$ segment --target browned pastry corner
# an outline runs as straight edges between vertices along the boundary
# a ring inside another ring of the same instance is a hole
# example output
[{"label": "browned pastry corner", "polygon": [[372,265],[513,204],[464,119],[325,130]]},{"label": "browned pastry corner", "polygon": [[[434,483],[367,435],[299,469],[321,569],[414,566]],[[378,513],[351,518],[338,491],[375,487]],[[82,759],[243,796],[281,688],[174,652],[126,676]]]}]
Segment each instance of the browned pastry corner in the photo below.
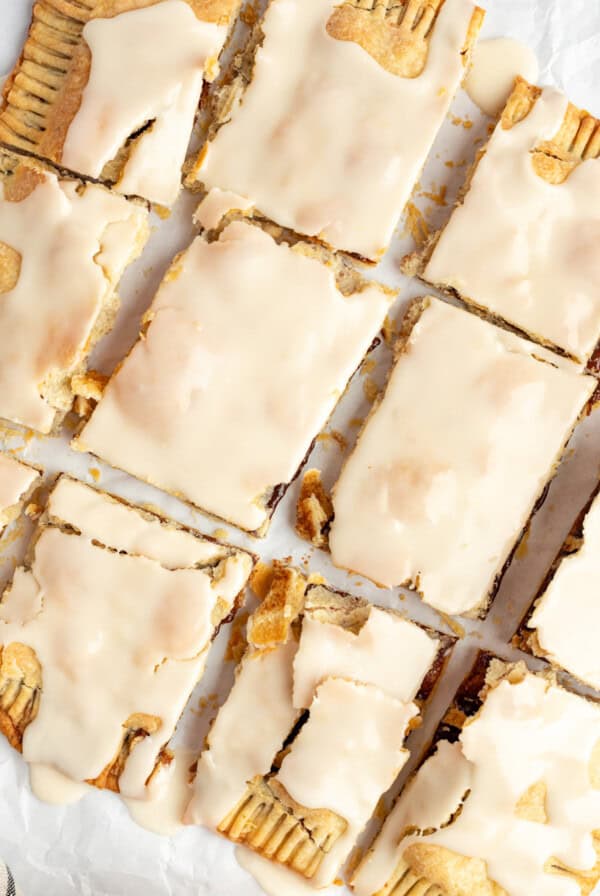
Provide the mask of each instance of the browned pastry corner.
[{"label": "browned pastry corner", "polygon": [[310,469],[304,474],[301,484],[296,510],[295,530],[299,536],[309,541],[317,547],[326,547],[328,542],[327,531],[333,516],[333,506],[331,498],[322,483],[320,471],[316,469]]},{"label": "browned pastry corner", "polygon": [[13,748],[21,752],[23,735],[30,722],[34,720],[37,714],[42,686],[42,669],[35,653],[31,648],[23,644],[16,642],[5,646],[0,645],[0,731],[7,739]]},{"label": "browned pastry corner", "polygon": [[[587,112],[569,103],[562,123],[557,134],[549,140],[540,142],[533,151],[533,165],[537,174],[548,182],[554,184],[563,183],[574,169],[583,161],[600,157],[600,121]],[[541,88],[530,84],[521,77],[517,77],[514,89],[501,115],[502,128],[509,129],[527,117],[541,94]]]},{"label": "browned pastry corner", "polygon": [[219,825],[218,830],[232,840],[246,845],[270,860],[283,864],[309,879],[313,877],[325,856],[347,828],[346,821],[328,809],[308,809],[295,802],[287,792],[277,781],[256,777],[249,784],[245,794],[236,806]]},{"label": "browned pastry corner", "polygon": [[[115,757],[95,779],[88,779],[87,783],[99,788],[119,793],[119,780],[128,759],[137,744],[141,742],[145,737],[155,733],[160,729],[162,723],[160,718],[142,713],[131,714],[123,725],[124,731],[119,749]],[[167,750],[162,750],[158,757],[152,775],[162,765],[168,765],[172,760],[172,754]]]},{"label": "browned pastry corner", "polygon": [[[31,153],[60,165],[67,132],[80,106],[83,91],[88,81],[91,67],[91,53],[83,37],[83,27],[94,18],[109,18],[124,12],[151,6],[161,0],[38,0],[34,4],[29,32],[20,57],[4,86],[0,111],[0,142],[16,149]],[[220,24],[229,24],[238,10],[241,0],[186,0],[200,20]],[[118,179],[140,134],[130,137],[114,159],[107,163],[101,177],[110,182]]]},{"label": "browned pastry corner", "polygon": [[248,624],[248,641],[254,648],[268,649],[287,641],[292,625],[303,609],[306,586],[306,580],[297,570],[276,560],[273,566],[273,575],[269,589],[261,604],[250,618]]},{"label": "browned pastry corner", "polygon": [[[327,32],[334,39],[357,42],[380,65],[392,74],[407,78],[416,78],[422,73],[426,65],[430,39],[434,29],[437,16],[445,0],[386,0],[382,2],[375,0],[359,0],[359,2],[347,2],[335,7],[327,23]],[[474,43],[483,21],[484,11],[477,7],[473,14],[463,50],[465,55]]]}]

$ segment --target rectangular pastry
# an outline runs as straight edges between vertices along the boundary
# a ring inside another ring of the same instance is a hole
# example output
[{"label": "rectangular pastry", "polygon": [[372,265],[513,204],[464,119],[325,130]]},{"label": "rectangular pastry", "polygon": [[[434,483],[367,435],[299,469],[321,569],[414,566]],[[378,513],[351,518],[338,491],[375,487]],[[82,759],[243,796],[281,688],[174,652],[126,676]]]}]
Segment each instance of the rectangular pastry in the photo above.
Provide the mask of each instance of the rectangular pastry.
[{"label": "rectangular pastry", "polygon": [[411,305],[396,350],[396,361],[382,397],[372,411],[333,491],[333,518],[328,538],[334,564],[367,576],[384,587],[403,585],[415,588],[426,602],[442,612],[472,615],[484,614],[515,548],[560,459],[565,444],[596,386],[595,377],[581,375],[575,365],[440,299],[426,298]]},{"label": "rectangular pastry", "polygon": [[214,241],[198,236],[187,250],[175,259],[146,315],[141,338],[109,383],[99,404],[74,446],[90,451],[118,467],[243,528],[263,535],[276,505],[379,330],[394,293],[362,278],[346,262],[308,244],[281,242],[254,223],[231,219]]},{"label": "rectangular pastry", "polygon": [[180,189],[181,172],[204,81],[217,73],[217,59],[241,0],[35,0],[29,32],[19,60],[4,86],[0,117],[0,141],[82,175],[112,183],[123,193],[137,195],[164,206],[172,205]]},{"label": "rectangular pastry", "polygon": [[305,586],[295,571],[277,566],[271,589],[249,622],[247,649],[239,664],[233,689],[215,720],[198,763],[186,821],[207,825],[239,844],[307,879],[316,888],[331,884],[384,793],[408,758],[403,739],[414,725],[420,707],[431,694],[452,647],[453,639],[409,622],[398,613],[369,604],[366,600],[339,593],[320,585]]},{"label": "rectangular pastry", "polygon": [[399,216],[408,199],[462,77],[484,15],[472,0],[362,0],[358,3],[333,0],[270,0],[266,13],[249,40],[248,47],[213,98],[214,120],[191,175],[191,183],[239,194],[229,198],[237,209],[240,201],[283,226],[370,261],[377,261],[386,249]]},{"label": "rectangular pastry", "polygon": [[599,842],[600,814],[600,704],[557,686],[551,676],[530,673],[523,664],[511,665],[481,653],[472,671],[459,690],[455,703],[437,734],[434,749],[404,789],[371,848],[352,877],[356,896],[502,896],[577,896],[590,893],[600,880]]},{"label": "rectangular pastry", "polygon": [[3,347],[0,362],[0,416],[45,433],[56,428],[73,403],[72,378],[85,370],[85,362],[95,343],[111,328],[119,304],[115,289],[127,265],[140,254],[149,233],[146,209],[100,186],[68,180],[53,173],[36,170],[15,156],[0,150],[0,339]]},{"label": "rectangular pastry", "polygon": [[172,760],[167,745],[192,690],[202,674],[210,644],[220,624],[236,610],[253,565],[251,554],[210,540],[63,475],[53,489],[24,565],[18,568],[0,603],[0,730],[31,766],[48,766],[75,781],[83,781],[139,799],[148,797],[148,784],[160,788],[162,770]]},{"label": "rectangular pastry", "polygon": [[600,587],[600,502],[599,487],[579,516],[558,555],[515,639],[518,646],[547,659],[556,667],[564,669],[588,685],[600,691],[600,667],[596,638],[600,623],[600,600],[598,596]]},{"label": "rectangular pastry", "polygon": [[6,526],[17,518],[23,505],[39,483],[40,475],[39,471],[27,464],[20,461],[9,455],[0,452],[0,535]]},{"label": "rectangular pastry", "polygon": [[537,88],[519,78],[496,128],[469,177],[460,200],[444,230],[434,235],[423,251],[404,261],[407,272],[418,273],[429,283],[458,295],[463,301],[519,330],[530,338],[586,364],[600,340],[600,268],[596,257],[600,230],[600,121],[569,103],[565,96],[553,88]]}]

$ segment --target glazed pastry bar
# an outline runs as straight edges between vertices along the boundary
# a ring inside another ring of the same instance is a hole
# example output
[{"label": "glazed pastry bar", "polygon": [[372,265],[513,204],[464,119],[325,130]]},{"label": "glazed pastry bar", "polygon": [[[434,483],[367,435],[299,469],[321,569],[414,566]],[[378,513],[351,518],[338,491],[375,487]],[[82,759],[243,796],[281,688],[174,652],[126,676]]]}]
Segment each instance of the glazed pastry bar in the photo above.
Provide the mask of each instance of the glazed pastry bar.
[{"label": "glazed pastry bar", "polygon": [[63,475],[54,487],[23,566],[19,567],[0,604],[0,730],[30,765],[48,766],[74,781],[85,782],[140,799],[162,787],[161,769],[172,761],[167,745],[190,694],[202,674],[211,641],[221,622],[236,610],[254,562],[250,553],[213,542]]},{"label": "glazed pastry bar", "polygon": [[597,488],[594,496],[576,521],[515,640],[519,646],[547,659],[557,667],[566,670],[586,684],[600,690],[600,665],[593,637],[600,622],[600,602],[597,597],[600,584],[600,500]]},{"label": "glazed pastry bar", "polygon": [[523,664],[511,665],[481,653],[472,671],[459,690],[456,701],[438,732],[434,749],[405,788],[351,882],[357,896],[510,896],[571,896],[591,893],[600,878],[597,823],[600,816],[600,705],[557,686],[551,677],[529,673]]},{"label": "glazed pastry bar", "polygon": [[500,577],[554,471],[575,424],[595,389],[596,378],[581,375],[574,364],[445,302],[432,298],[416,301],[406,315],[405,330],[396,347],[396,361],[381,399],[372,411],[333,491],[333,518],[328,538],[334,564],[365,575],[383,586],[407,585],[416,589],[427,603],[444,612],[483,616],[499,584]]},{"label": "glazed pastry bar", "polygon": [[208,142],[202,147],[189,182],[239,195],[228,197],[233,208],[254,207],[260,214],[300,234],[316,237],[332,248],[349,252],[366,260],[377,261],[386,248],[468,64],[469,53],[483,20],[483,12],[470,0],[398,0],[347,2],[328,0],[271,0],[263,19],[250,38],[247,49],[213,97],[214,112]]},{"label": "glazed pastry bar", "polygon": [[240,5],[240,0],[36,0],[29,32],[19,61],[5,84],[0,112],[0,141],[79,174],[112,183],[123,193],[137,195],[164,206],[172,205],[180,189],[181,172],[205,77],[210,79],[218,72],[217,59]]},{"label": "glazed pastry bar", "polygon": [[305,594],[302,578],[290,568],[278,567],[269,594],[249,622],[247,649],[238,667],[235,682],[209,733],[207,750],[200,756],[186,821],[206,825],[309,880],[313,886],[322,887],[332,883],[378,803],[408,758],[403,739],[416,722],[420,706],[429,698],[451,650],[453,639],[410,623],[399,614],[320,586],[309,586]]},{"label": "glazed pastry bar", "polygon": [[74,444],[214,515],[261,535],[265,532],[274,509],[380,329],[393,296],[390,290],[362,279],[351,266],[320,248],[304,243],[283,243],[253,223],[234,219],[211,242],[200,236],[173,262],[146,317],[140,340],[110,381],[100,403]]},{"label": "glazed pastry bar", "polygon": [[423,252],[405,260],[405,271],[420,274],[425,281],[458,295],[463,301],[515,327],[530,338],[586,363],[594,352],[600,338],[600,270],[597,259],[597,244],[600,231],[600,121],[569,103],[563,94],[552,88],[537,88],[519,78],[498,124],[467,183],[462,198],[445,228],[434,236]]},{"label": "glazed pastry bar", "polygon": [[40,473],[34,468],[6,454],[0,452],[0,535],[6,526],[17,518],[23,505],[31,495],[39,483]]},{"label": "glazed pastry bar", "polygon": [[117,286],[126,266],[140,254],[148,236],[147,210],[100,186],[65,179],[47,171],[36,170],[26,162],[0,149],[0,340],[3,346],[0,361],[0,416],[45,433],[56,429],[73,403],[72,378],[86,372],[86,359],[97,341],[111,329],[118,307]]}]

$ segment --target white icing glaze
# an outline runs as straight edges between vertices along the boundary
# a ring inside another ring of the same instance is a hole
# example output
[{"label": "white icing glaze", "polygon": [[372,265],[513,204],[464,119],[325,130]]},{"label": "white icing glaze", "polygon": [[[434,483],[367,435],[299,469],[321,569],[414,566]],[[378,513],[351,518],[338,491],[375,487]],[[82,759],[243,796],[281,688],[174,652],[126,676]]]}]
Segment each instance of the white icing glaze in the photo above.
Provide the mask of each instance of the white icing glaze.
[{"label": "white icing glaze", "polygon": [[539,644],[545,653],[555,662],[595,688],[600,688],[600,660],[596,636],[600,628],[600,601],[597,594],[600,584],[600,497],[596,497],[584,521],[583,545],[575,554],[564,558],[532,615],[528,625],[536,631]]},{"label": "white icing glaze", "polygon": [[208,186],[236,191],[276,222],[305,234],[319,236],[334,247],[376,259],[386,247],[464,72],[461,51],[475,6],[471,0],[445,0],[432,33],[426,68],[418,78],[409,79],[392,75],[356,43],[332,38],[325,27],[336,4],[333,0],[273,0],[263,20],[264,41],[256,56],[252,79],[232,117],[209,144],[196,178]]},{"label": "white icing glaze", "polygon": [[21,202],[9,202],[4,195],[4,187],[0,183],[0,239],[21,255],[20,273],[15,287],[0,297],[0,332],[2,336],[2,356],[0,364],[0,415],[46,433],[52,426],[56,412],[40,394],[45,380],[60,371],[73,369],[85,358],[88,340],[104,301],[110,298],[125,266],[140,251],[147,234],[147,214],[145,210],[100,187],[91,184],[80,190],[76,183],[58,180],[54,175],[46,174],[40,184]]},{"label": "white icing glaze", "polygon": [[472,766],[464,757],[459,743],[440,741],[434,754],[426,760],[406,787],[401,797],[395,804],[376,839],[373,847],[359,866],[352,879],[353,890],[359,896],[371,896],[382,888],[393,873],[399,860],[398,844],[410,826],[421,830],[440,827],[448,822],[462,801],[471,784],[472,776]]},{"label": "white icing glaze", "polygon": [[148,787],[148,798],[143,800],[125,799],[124,801],[131,816],[136,823],[147,830],[165,836],[172,836],[183,827],[183,815],[191,795],[190,779],[190,767],[195,757],[194,752],[181,746],[174,749],[174,758],[165,773],[158,774],[161,778],[166,774],[166,780],[160,780],[159,787],[155,789],[153,780]]},{"label": "white icing glaze", "polygon": [[8,512],[14,510],[19,504],[24,496],[31,488],[33,484],[40,474],[34,469],[5,454],[0,453],[0,532],[8,520]]},{"label": "white icing glaze", "polygon": [[308,615],[304,618],[299,648],[294,661],[294,704],[298,707],[309,708],[318,684],[328,677],[347,678],[359,682],[375,685],[390,696],[405,702],[413,700],[436,655],[440,642],[429,637],[423,629],[411,622],[376,607],[372,607],[368,619],[357,635],[335,624],[320,622]]},{"label": "white icing glaze", "polygon": [[226,27],[199,20],[185,0],[163,0],[150,6],[124,12],[109,18],[94,18],[84,26],[83,36],[91,51],[91,69],[79,108],[67,132],[61,159],[62,164],[83,174],[99,178],[105,165],[115,157],[130,135],[149,122],[154,122],[134,146],[118,184],[120,191],[141,196],[164,205],[172,205],[180,189],[180,173],[201,92],[204,74],[214,63],[226,37]]},{"label": "white icing glaze", "polygon": [[330,677],[319,685],[310,708],[310,715],[286,755],[276,778],[294,799],[305,807],[317,809],[326,807],[346,819],[348,827],[326,855],[312,880],[315,886],[321,887],[333,882],[337,871],[348,855],[358,835],[371,816],[382,793],[386,791],[408,758],[408,753],[402,746],[408,724],[418,711],[414,704],[407,704],[386,695],[378,687]]},{"label": "white icing glaze", "polygon": [[313,437],[320,431],[379,328],[389,304],[390,295],[374,284],[347,298],[337,290],[332,269],[284,244],[280,245],[255,225],[234,221],[214,243],[197,238],[164,281],[151,308],[149,329],[108,385],[94,414],[76,443],[114,464],[246,529],[256,530],[269,519],[264,499],[274,485],[291,481]]},{"label": "white icing glaze", "polygon": [[519,75],[530,83],[536,83],[539,73],[539,65],[534,51],[529,47],[516,40],[508,38],[496,38],[479,41],[474,47],[472,53],[472,66],[465,80],[464,87],[472,101],[485,113],[492,117],[499,116],[514,86],[515,80]]},{"label": "white icing glaze", "polygon": [[190,567],[216,560],[226,555],[227,549],[222,546],[195,536],[191,532],[161,523],[159,519],[144,516],[135,509],[107,496],[91,487],[67,477],[61,477],[48,500],[48,511],[51,518],[60,521],[67,521],[89,539],[94,539],[103,545],[134,555],[141,555],[153,560],[168,568]]},{"label": "white icing glaze", "polygon": [[292,663],[297,644],[293,640],[265,653],[256,653],[245,657],[237,673],[236,680],[226,702],[219,712],[210,732],[208,740],[209,747],[200,757],[193,787],[193,796],[186,814],[186,821],[216,828],[243,796],[247,783],[255,777],[269,772],[273,759],[291,730],[299,714],[292,704]]},{"label": "white icing glaze", "polygon": [[600,159],[588,160],[577,166],[562,185],[551,184],[536,174],[531,159],[533,147],[557,134],[567,107],[567,99],[555,89],[546,88],[526,118],[508,130],[499,123],[476,170],[465,200],[454,212],[440,238],[424,273],[428,281],[454,288],[464,296],[530,334],[554,344],[582,361],[590,356],[600,336],[600,265],[597,247],[600,236]]},{"label": "white icing glaze", "polygon": [[596,383],[593,378],[580,375],[573,365],[559,368],[535,359],[541,352],[528,342],[434,298],[413,329],[391,375],[384,397],[370,418],[335,487],[333,497],[335,515],[329,538],[333,561],[389,587],[415,581],[426,602],[447,613],[464,613],[480,607],[507,559],[552,471],[571,429]]},{"label": "white icing glaze", "polygon": [[246,211],[252,208],[252,202],[234,192],[222,190],[214,186],[207,194],[199,205],[194,215],[194,221],[207,230],[216,228],[224,216],[232,211]]},{"label": "white icing glaze", "polygon": [[[471,764],[471,789],[460,813],[449,825],[418,839],[426,844],[442,846],[460,855],[478,858],[486,862],[489,877],[512,896],[576,896],[581,890],[574,880],[543,870],[546,863],[553,857],[572,869],[591,870],[597,859],[591,834],[598,826],[600,818],[600,790],[593,788],[590,773],[592,753],[600,738],[600,707],[582,698],[550,685],[541,678],[529,674],[519,684],[502,682],[490,692],[478,717],[464,728],[460,738],[463,757]],[[381,850],[381,866],[376,868],[380,857],[377,843],[371,858],[371,877],[357,888],[358,896],[369,896],[383,884],[395,866],[389,844],[384,840]],[[514,811],[521,797],[541,780],[546,786],[546,823],[525,820]],[[423,817],[423,806],[412,802],[413,792],[409,788],[399,802],[407,804],[396,810],[403,813],[408,823]],[[396,860],[416,838],[408,836],[396,850]],[[435,788],[430,781],[421,796],[437,799]]]},{"label": "white icing glaze", "polygon": [[29,781],[32,792],[41,801],[55,805],[66,805],[80,801],[92,787],[82,782],[75,781],[59,772],[56,768],[36,763],[29,763]]},{"label": "white icing glaze", "polygon": [[[267,896],[314,896],[315,888],[310,882],[286,867],[272,862],[255,852],[242,846],[237,846],[235,850],[235,856],[238,862],[256,881]],[[330,888],[326,890],[320,889],[321,894],[340,892]]]},{"label": "white icing glaze", "polygon": [[251,561],[247,554],[231,554],[211,576],[203,570],[191,568],[171,570],[150,559],[118,553],[95,545],[84,535],[67,534],[54,527],[43,529],[37,542],[30,572],[20,567],[0,607],[0,643],[21,643],[33,648],[42,668],[42,693],[36,718],[26,728],[22,742],[25,761],[47,765],[78,782],[94,778],[116,757],[123,733],[123,724],[135,712],[159,717],[162,725],[134,748],[119,779],[121,794],[136,798],[145,798],[145,785],[163,745],[168,741],[192,689],[201,674],[214,628],[211,616],[218,600],[230,608],[250,573]]}]

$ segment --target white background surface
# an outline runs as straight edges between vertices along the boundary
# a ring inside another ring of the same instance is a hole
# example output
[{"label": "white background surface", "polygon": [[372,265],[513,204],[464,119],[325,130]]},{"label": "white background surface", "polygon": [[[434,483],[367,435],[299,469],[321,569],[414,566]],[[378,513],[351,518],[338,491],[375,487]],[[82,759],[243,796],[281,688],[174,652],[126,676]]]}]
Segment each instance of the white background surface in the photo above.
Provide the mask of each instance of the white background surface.
[{"label": "white background surface", "polygon": [[[45,806],[31,795],[23,761],[0,739],[0,855],[9,863],[25,896],[216,896],[257,896],[260,888],[236,865],[231,844],[200,828],[183,829],[172,838],[159,837],[136,826],[116,795],[92,791],[78,804],[66,807]],[[484,646],[506,656],[517,656],[507,644],[563,539],[600,475],[600,414],[598,410],[580,426],[529,537],[509,571],[486,623],[468,623],[467,635],[454,654],[444,682],[427,713],[423,728],[412,738],[413,762],[430,736],[476,650]],[[512,36],[532,45],[539,57],[542,83],[552,83],[566,90],[573,101],[600,114],[600,3],[594,0],[490,0],[484,36]],[[183,196],[169,221],[154,220],[155,230],[143,256],[127,274],[121,289],[123,307],[114,333],[100,346],[96,363],[108,370],[135,339],[138,323],[171,257],[190,241],[194,197]],[[267,539],[255,541],[226,526],[231,542],[249,546],[265,560],[290,556],[307,570],[324,574],[332,584],[389,605],[400,606],[416,618],[443,629],[445,623],[413,595],[398,591],[388,592],[332,568],[327,556],[303,543],[292,532],[297,487],[295,483],[280,506]],[[68,448],[68,438],[24,440],[22,433],[0,432],[0,446],[21,449],[23,456],[44,466],[50,474],[63,469],[91,482],[90,467],[100,470],[100,486],[137,502],[157,504],[173,517],[211,534],[220,524],[188,509],[185,505]],[[450,201],[465,172],[465,164],[449,169],[444,161],[470,162],[489,124],[461,92],[434,148],[415,199],[431,225],[439,224],[450,211],[418,193],[435,191],[446,182]],[[220,659],[229,633],[225,629],[217,641],[204,682],[193,695],[178,737],[198,748],[216,709],[213,699],[203,711],[198,708],[201,695],[225,693],[232,679],[233,665]],[[365,415],[369,407],[363,389],[367,375],[382,384],[391,360],[385,344],[375,351],[376,370],[357,375],[329,426],[342,432],[350,444],[357,431],[349,421]],[[30,13],[31,0],[0,0],[0,73],[9,69],[16,57]],[[398,319],[408,298],[426,292],[418,282],[407,283],[399,273],[398,262],[412,244],[401,221],[396,240],[374,276],[402,289],[393,313]],[[333,439],[318,443],[309,464],[324,468],[327,483],[332,483],[344,456]],[[0,584],[9,577],[22,549],[22,542],[10,531],[0,543]],[[474,123],[470,130],[451,121],[452,117],[467,115]],[[346,891],[337,886],[331,890],[340,896]]]}]

